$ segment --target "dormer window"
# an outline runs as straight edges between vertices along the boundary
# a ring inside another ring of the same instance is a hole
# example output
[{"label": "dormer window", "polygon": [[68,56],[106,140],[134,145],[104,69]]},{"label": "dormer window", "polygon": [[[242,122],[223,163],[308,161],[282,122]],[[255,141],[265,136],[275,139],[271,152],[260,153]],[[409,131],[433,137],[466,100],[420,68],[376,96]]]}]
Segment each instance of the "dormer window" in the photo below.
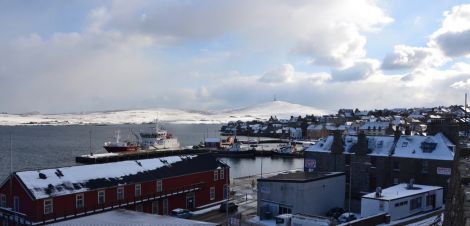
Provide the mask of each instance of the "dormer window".
[{"label": "dormer window", "polygon": [[409,142],[403,142],[402,145],[402,147],[407,147],[408,143]]},{"label": "dormer window", "polygon": [[423,152],[430,153],[435,150],[435,149],[437,145],[437,143],[432,142],[428,142],[426,141],[421,143],[421,150],[422,148]]}]

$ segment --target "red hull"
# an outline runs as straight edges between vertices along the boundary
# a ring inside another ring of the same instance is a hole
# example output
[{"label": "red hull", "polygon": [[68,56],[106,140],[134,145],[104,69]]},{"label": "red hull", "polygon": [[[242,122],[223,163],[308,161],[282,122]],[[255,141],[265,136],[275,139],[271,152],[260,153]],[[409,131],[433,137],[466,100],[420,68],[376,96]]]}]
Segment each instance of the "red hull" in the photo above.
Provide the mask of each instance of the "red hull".
[{"label": "red hull", "polygon": [[127,152],[135,152],[139,150],[139,147],[136,145],[133,145],[129,146],[104,146],[104,147],[107,151],[112,153]]}]

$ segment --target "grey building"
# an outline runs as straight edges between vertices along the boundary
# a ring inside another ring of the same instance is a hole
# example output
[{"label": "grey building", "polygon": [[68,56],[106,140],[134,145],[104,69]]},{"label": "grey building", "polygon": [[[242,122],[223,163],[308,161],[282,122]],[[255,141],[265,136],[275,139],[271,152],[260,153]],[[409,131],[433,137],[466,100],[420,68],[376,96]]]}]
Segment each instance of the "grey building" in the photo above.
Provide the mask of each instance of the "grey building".
[{"label": "grey building", "polygon": [[324,215],[330,209],[334,207],[343,207],[345,195],[345,175],[341,172],[314,172],[294,171],[296,172],[283,173],[267,178],[258,179],[258,188],[257,197],[258,215],[262,218],[267,218],[281,214],[289,213],[296,214],[298,213],[312,215]]}]

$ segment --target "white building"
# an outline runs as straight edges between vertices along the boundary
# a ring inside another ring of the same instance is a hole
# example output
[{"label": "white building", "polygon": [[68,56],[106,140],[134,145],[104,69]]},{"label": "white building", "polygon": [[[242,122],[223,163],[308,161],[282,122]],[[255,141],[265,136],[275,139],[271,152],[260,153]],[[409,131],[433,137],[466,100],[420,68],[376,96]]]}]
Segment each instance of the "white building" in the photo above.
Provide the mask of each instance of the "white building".
[{"label": "white building", "polygon": [[426,211],[442,208],[443,202],[443,188],[437,186],[415,185],[411,184],[401,184],[387,188],[379,192],[371,193],[363,196],[361,202],[361,216],[364,217],[375,215],[384,212],[390,215],[392,221],[395,220],[404,218]]}]

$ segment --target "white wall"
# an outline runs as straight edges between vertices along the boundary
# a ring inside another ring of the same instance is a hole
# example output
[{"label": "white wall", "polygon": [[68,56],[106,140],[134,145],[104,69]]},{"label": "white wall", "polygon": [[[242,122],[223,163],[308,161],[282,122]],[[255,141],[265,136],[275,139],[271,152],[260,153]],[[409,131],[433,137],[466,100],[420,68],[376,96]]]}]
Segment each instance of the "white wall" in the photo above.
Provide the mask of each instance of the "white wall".
[{"label": "white wall", "polygon": [[321,180],[304,183],[280,182],[260,181],[258,184],[258,209],[262,206],[268,203],[273,204],[292,206],[292,214],[300,213],[312,215],[323,215],[330,209],[334,207],[344,207],[345,189],[345,175],[333,177]]},{"label": "white wall", "polygon": [[[376,199],[362,198],[361,203],[361,216],[364,217],[373,215],[377,214],[381,212],[387,212],[391,216],[391,220],[395,220],[405,218],[414,214],[425,211],[431,210],[433,206],[426,206],[426,198],[428,195],[428,193],[424,193],[397,199],[388,201],[384,201],[385,203],[384,207],[384,211],[379,211],[380,200]],[[443,204],[443,189],[432,191],[436,196],[436,202],[435,208],[441,208]],[[414,199],[418,197],[422,197],[421,207],[414,210],[410,211],[410,200]],[[395,207],[395,204],[403,201],[407,201],[406,205]]]}]

